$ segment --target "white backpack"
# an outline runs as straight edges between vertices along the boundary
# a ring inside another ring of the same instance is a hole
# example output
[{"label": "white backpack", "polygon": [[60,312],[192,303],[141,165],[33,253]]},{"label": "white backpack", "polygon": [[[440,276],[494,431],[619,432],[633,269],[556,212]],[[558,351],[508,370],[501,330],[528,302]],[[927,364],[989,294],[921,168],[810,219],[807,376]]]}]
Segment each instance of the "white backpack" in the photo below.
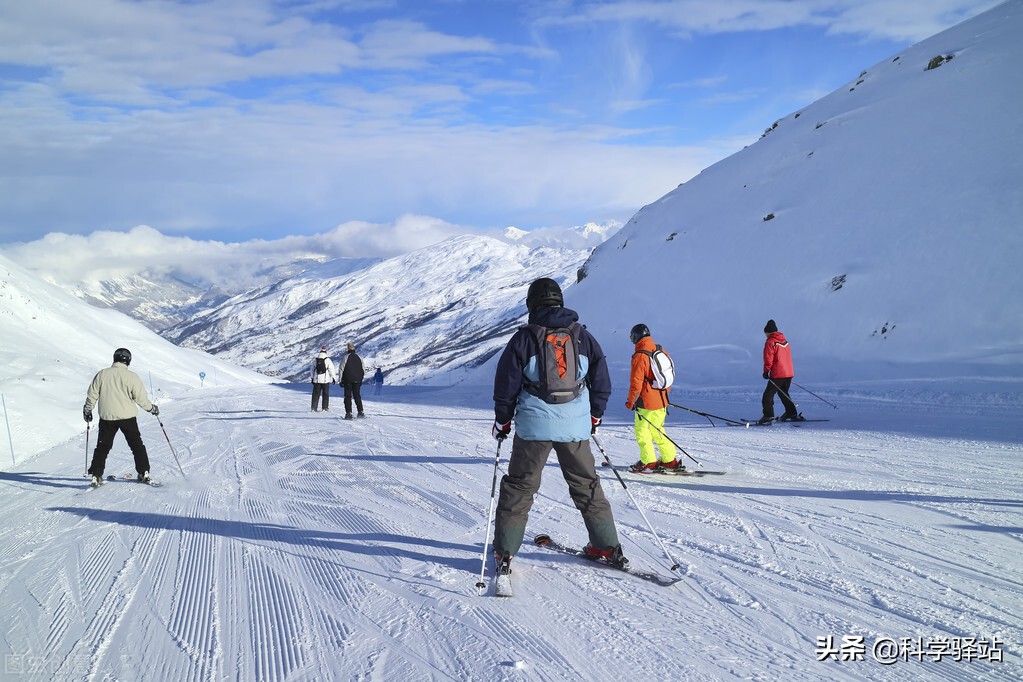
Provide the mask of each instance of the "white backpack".
[{"label": "white backpack", "polygon": [[657,390],[666,390],[672,386],[675,378],[675,370],[673,362],[669,355],[665,353],[660,345],[657,344],[654,351],[638,351],[650,356],[650,367],[654,378],[650,385]]}]

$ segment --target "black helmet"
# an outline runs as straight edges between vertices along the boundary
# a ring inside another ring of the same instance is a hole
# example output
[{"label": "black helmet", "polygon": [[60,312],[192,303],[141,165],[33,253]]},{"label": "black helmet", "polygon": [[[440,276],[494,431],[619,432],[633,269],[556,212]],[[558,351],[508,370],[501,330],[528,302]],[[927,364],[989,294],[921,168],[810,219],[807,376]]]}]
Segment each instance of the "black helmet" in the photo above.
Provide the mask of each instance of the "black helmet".
[{"label": "black helmet", "polygon": [[647,325],[640,323],[633,327],[630,332],[630,339],[633,344],[637,343],[641,339],[650,336],[650,331]]},{"label": "black helmet", "polygon": [[122,363],[129,366],[132,358],[131,353],[128,349],[124,348],[118,348],[113,355],[113,361],[116,362]]},{"label": "black helmet", "polygon": [[555,280],[548,278],[541,278],[534,281],[529,287],[527,294],[526,303],[527,309],[530,313],[539,308],[546,307],[560,307],[564,305],[563,295],[560,287]]}]

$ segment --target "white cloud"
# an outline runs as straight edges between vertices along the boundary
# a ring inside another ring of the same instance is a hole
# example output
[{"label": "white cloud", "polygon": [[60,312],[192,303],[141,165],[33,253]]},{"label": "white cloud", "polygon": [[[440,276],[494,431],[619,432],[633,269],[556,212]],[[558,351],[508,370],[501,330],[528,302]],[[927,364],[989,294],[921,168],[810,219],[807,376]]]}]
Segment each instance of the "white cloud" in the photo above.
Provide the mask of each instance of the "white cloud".
[{"label": "white cloud", "polygon": [[48,280],[68,288],[87,282],[118,279],[136,274],[173,275],[195,283],[214,284],[231,288],[253,286],[258,283],[252,277],[257,271],[304,260],[324,261],[339,258],[389,258],[433,245],[457,235],[472,234],[491,236],[510,243],[577,249],[593,248],[622,227],[620,222],[593,223],[578,227],[549,227],[526,231],[511,227],[502,230],[456,225],[430,216],[404,215],[392,222],[380,223],[349,221],[321,234],[304,236],[295,235],[269,240],[256,239],[240,242],[227,242],[166,235],[149,226],[139,225],[125,232],[99,231],[86,235],[52,233],[32,242],[3,245],[0,252]]},{"label": "white cloud", "polygon": [[373,223],[361,221],[350,221],[336,227],[328,233],[317,238],[317,242],[329,246],[331,251],[338,255],[352,257],[391,257],[432,245],[456,235],[470,233],[480,233],[476,229],[451,224],[436,218],[414,215],[404,215],[391,223]]},{"label": "white cloud", "polygon": [[[439,215],[455,224],[539,226],[626,218],[641,206],[754,139],[763,126],[742,121],[710,130],[693,114],[696,102],[673,99],[689,85],[714,86],[727,76],[730,92],[716,97],[758,96],[722,65],[713,64],[710,77],[685,65],[669,74],[682,85],[673,88],[653,71],[658,55],[649,27],[664,35],[820,24],[835,33],[868,36],[930,30],[994,3],[985,0],[933,1],[740,0],[655,2],[535,3],[516,8],[520,32],[486,22],[467,22],[466,12],[487,13],[482,4],[437,3],[409,20],[395,2],[365,0],[207,0],[203,2],[102,0],[43,0],[0,3],[0,64],[4,65],[0,115],[0,243],[57,231],[86,233],[148,223],[168,232],[213,232],[241,242],[256,236],[317,232],[348,219],[383,225],[402,214]],[[577,51],[544,43],[549,18],[529,23],[541,11],[584,28],[599,21],[603,30],[573,35]],[[387,7],[392,19],[356,12]],[[739,134],[749,127],[749,139],[718,139]],[[579,7],[576,15],[555,14]]]},{"label": "white cloud", "polygon": [[[239,231],[239,238],[254,236],[271,223],[301,226],[329,225],[346,216],[382,222],[415,206],[416,212],[486,225],[529,222],[530,226],[570,222],[566,213],[578,214],[580,205],[594,218],[623,217],[742,145],[713,143],[697,147],[639,147],[617,143],[632,131],[593,127],[568,131],[542,126],[503,128],[421,121],[404,127],[377,112],[396,109],[399,99],[353,90],[359,102],[341,108],[307,103],[255,104],[246,111],[220,106],[171,112],[110,112],[105,120],[79,120],[65,107],[48,107],[45,95],[0,93],[0,121],[12,123],[0,127],[0,145],[20,175],[0,177],[0,191],[10,199],[5,208],[10,223],[0,228],[9,235],[30,221],[45,232],[121,228],[141,221],[171,231],[220,227]],[[47,113],[19,127],[7,104],[16,101],[23,107],[44,108]],[[420,89],[417,96],[438,101],[458,95]]]}]

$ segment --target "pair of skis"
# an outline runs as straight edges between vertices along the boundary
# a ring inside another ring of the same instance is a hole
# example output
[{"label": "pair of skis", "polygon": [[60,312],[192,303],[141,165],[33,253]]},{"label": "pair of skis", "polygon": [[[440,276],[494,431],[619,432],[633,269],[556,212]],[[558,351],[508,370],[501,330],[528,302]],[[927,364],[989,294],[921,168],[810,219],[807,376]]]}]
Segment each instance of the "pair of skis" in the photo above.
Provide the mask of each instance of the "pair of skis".
[{"label": "pair of skis", "polygon": [[782,417],[773,417],[770,421],[762,422],[759,420],[750,420],[744,419],[742,426],[748,427],[755,426],[768,426],[777,423],[785,423],[794,426],[799,426],[804,423],[827,422],[831,420],[827,419],[812,419],[802,418],[794,420],[783,420]]},{"label": "pair of skis", "polygon": [[[133,472],[129,472],[123,475],[122,480],[129,482],[136,482],[148,485],[151,487],[161,487],[163,484],[157,481],[151,479],[147,480],[142,480],[138,479],[137,474]],[[106,481],[115,481],[119,479],[111,474],[106,477],[105,481],[101,481],[99,485],[90,485],[90,489],[94,489],[100,487],[105,484]]]},{"label": "pair of skis", "polygon": [[[630,566],[621,566],[609,562],[603,559],[590,556],[581,549],[572,547],[555,540],[546,534],[540,534],[534,537],[534,544],[560,553],[583,558],[589,562],[609,569],[619,571],[660,586],[668,587],[680,582],[683,578],[676,576],[667,576],[660,573],[636,569]],[[494,595],[500,597],[511,597],[514,593],[511,581],[511,571],[504,572],[499,568],[494,579]]]}]

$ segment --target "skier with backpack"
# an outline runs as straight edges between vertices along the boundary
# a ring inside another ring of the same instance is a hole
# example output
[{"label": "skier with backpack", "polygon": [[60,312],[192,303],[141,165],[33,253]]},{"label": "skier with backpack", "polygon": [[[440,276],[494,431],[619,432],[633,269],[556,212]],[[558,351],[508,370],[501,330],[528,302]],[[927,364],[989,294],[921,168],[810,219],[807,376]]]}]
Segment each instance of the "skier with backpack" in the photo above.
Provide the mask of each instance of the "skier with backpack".
[{"label": "skier with backpack", "polygon": [[[653,473],[660,469],[675,469],[681,466],[676,457],[676,448],[663,429],[669,399],[668,394],[674,380],[674,365],[669,355],[652,339],[649,328],[644,324],[637,324],[630,330],[630,339],[634,346],[634,353],[631,360],[630,384],[625,408],[634,411],[634,431],[639,449],[639,461],[631,466],[630,470],[636,473]],[[654,445],[660,453],[660,463]]]},{"label": "skier with backpack", "polygon": [[529,511],[541,482],[541,474],[552,448],[555,452],[572,499],[582,515],[590,539],[584,550],[588,556],[623,567],[629,564],[622,551],[610,505],[604,496],[589,445],[590,436],[596,432],[611,393],[611,383],[605,357],[595,338],[578,321],[578,313],[564,307],[562,290],[555,280],[543,277],[531,283],[527,294],[528,324],[519,328],[509,341],[498,362],[494,387],[495,420],[491,434],[500,441],[510,435],[514,418],[515,431],[507,474],[502,477],[495,521],[494,549],[496,573],[500,576],[510,574],[510,562],[523,541]]},{"label": "skier with backpack", "polygon": [[312,393],[311,410],[315,412],[319,410],[322,395],[322,411],[329,412],[329,383],[336,383],[336,377],[333,364],[327,353],[327,347],[323,345],[313,362],[311,379]]}]

